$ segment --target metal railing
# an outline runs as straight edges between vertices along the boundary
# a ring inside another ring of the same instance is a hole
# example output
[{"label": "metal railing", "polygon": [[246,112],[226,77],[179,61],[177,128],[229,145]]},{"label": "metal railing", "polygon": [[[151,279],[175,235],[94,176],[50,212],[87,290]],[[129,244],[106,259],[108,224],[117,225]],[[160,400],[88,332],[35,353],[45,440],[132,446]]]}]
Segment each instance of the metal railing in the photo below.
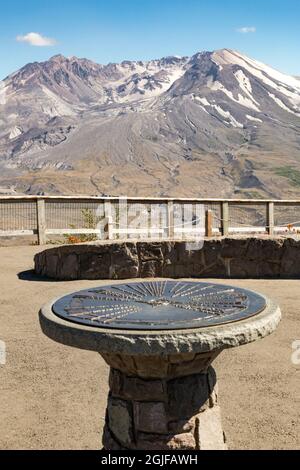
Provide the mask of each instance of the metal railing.
[{"label": "metal railing", "polygon": [[[62,196],[0,196],[0,237],[37,236],[39,244],[45,244],[50,236],[73,235],[82,235],[108,239],[157,238],[175,239],[179,237],[189,238],[200,233],[208,237],[217,236],[259,234],[272,235],[280,233],[300,233],[300,200],[224,199],[159,198],[132,198],[100,197]],[[193,216],[193,224],[185,226],[180,214],[178,220],[178,214],[182,208],[187,208]],[[198,207],[202,208],[203,225],[195,223]],[[157,209],[166,217],[156,218],[154,225],[150,214]],[[129,220],[136,217],[137,209],[139,213],[139,224],[134,226]],[[126,225],[121,221],[126,212]],[[103,231],[99,230],[99,224],[103,227]]]}]

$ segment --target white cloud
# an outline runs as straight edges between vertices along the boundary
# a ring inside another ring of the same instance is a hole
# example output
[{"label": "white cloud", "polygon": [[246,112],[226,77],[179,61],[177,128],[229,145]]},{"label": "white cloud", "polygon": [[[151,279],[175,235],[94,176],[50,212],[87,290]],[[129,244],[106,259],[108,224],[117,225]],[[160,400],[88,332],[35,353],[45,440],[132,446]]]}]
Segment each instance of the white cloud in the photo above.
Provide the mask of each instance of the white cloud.
[{"label": "white cloud", "polygon": [[19,35],[15,38],[19,42],[24,42],[34,46],[42,47],[53,46],[57,44],[57,42],[55,39],[42,36],[41,34],[33,32],[31,32],[25,35]]},{"label": "white cloud", "polygon": [[251,27],[247,26],[243,27],[241,27],[236,29],[236,31],[243,34],[254,33],[256,32],[256,27],[252,26]]}]

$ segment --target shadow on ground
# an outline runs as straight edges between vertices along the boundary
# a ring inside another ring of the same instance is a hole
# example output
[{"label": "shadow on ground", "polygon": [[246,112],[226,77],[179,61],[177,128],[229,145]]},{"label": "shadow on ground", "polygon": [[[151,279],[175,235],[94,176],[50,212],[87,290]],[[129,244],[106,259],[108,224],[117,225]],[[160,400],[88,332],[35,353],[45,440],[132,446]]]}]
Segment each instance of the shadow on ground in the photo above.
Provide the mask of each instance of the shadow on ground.
[{"label": "shadow on ground", "polygon": [[20,272],[17,275],[18,279],[25,281],[44,282],[57,282],[59,281],[50,278],[44,277],[37,275],[33,269],[32,270],[28,270]]}]

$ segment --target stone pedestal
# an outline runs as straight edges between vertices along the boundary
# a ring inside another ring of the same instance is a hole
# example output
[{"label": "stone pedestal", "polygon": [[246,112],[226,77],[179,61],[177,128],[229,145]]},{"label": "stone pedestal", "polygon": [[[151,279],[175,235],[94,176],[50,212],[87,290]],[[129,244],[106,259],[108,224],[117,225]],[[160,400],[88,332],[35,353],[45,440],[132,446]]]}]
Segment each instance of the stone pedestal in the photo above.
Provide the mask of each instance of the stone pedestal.
[{"label": "stone pedestal", "polygon": [[[64,299],[56,299],[43,307],[40,312],[40,323],[45,334],[54,340],[69,346],[95,351],[101,355],[110,367],[109,391],[103,440],[104,448],[108,450],[181,450],[227,449],[221,423],[215,372],[211,365],[213,361],[222,350],[242,345],[263,338],[275,330],[281,318],[280,308],[272,300],[265,298],[264,307],[253,316],[222,324],[182,329],[117,329],[76,323],[76,319],[82,310],[80,299],[85,298],[86,294],[78,293],[74,296],[76,301],[71,312],[73,316],[71,321],[54,313],[53,308],[58,300],[63,305],[62,314],[70,311]],[[155,313],[159,308],[168,310],[170,303],[165,297],[160,297],[153,303],[140,300],[141,307]],[[257,298],[250,292],[246,292],[241,300],[245,306],[238,302],[236,308],[248,308],[252,301],[257,304]],[[127,314],[121,303],[116,314],[123,318]],[[182,291],[178,290],[173,305],[182,307],[178,300]],[[96,315],[101,315],[101,305],[95,307]],[[212,302],[212,310],[208,310],[208,316],[217,310]],[[231,287],[225,288],[225,292],[232,292]],[[227,297],[224,297],[224,306],[226,310]],[[183,311],[186,316],[189,309]],[[87,312],[91,309],[87,304]],[[214,315],[218,318],[218,310]]]},{"label": "stone pedestal", "polygon": [[[106,421],[103,438],[104,448],[108,450],[182,450],[186,449],[195,450],[226,449],[221,422],[220,409],[218,401],[215,370],[209,365],[216,355],[192,355],[185,354],[180,363],[178,355],[169,356],[160,361],[160,367],[155,369],[147,368],[152,357],[134,359],[127,357],[123,358],[125,364],[135,363],[136,373],[126,367],[126,373],[111,367],[109,382],[110,389],[106,415]],[[153,357],[153,366],[158,366],[157,358]],[[138,370],[141,375],[137,376]]]}]

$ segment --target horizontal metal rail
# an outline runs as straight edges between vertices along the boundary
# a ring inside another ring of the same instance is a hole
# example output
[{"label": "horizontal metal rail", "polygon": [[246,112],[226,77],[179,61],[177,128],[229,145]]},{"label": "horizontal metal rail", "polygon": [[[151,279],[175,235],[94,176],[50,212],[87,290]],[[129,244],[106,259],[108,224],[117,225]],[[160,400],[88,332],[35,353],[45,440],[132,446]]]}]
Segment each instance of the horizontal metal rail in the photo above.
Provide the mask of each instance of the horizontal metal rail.
[{"label": "horizontal metal rail", "polygon": [[7,201],[24,200],[31,200],[35,201],[40,199],[43,200],[65,200],[98,201],[120,201],[124,200],[131,201],[149,202],[154,201],[158,202],[171,201],[186,201],[203,203],[204,202],[225,202],[247,204],[262,204],[270,202],[285,204],[300,204],[300,199],[259,199],[217,198],[204,198],[160,197],[142,197],[134,196],[136,197],[118,196],[86,196],[80,195],[68,196],[64,195],[58,196],[20,195],[0,195],[0,201],[9,200]]}]

